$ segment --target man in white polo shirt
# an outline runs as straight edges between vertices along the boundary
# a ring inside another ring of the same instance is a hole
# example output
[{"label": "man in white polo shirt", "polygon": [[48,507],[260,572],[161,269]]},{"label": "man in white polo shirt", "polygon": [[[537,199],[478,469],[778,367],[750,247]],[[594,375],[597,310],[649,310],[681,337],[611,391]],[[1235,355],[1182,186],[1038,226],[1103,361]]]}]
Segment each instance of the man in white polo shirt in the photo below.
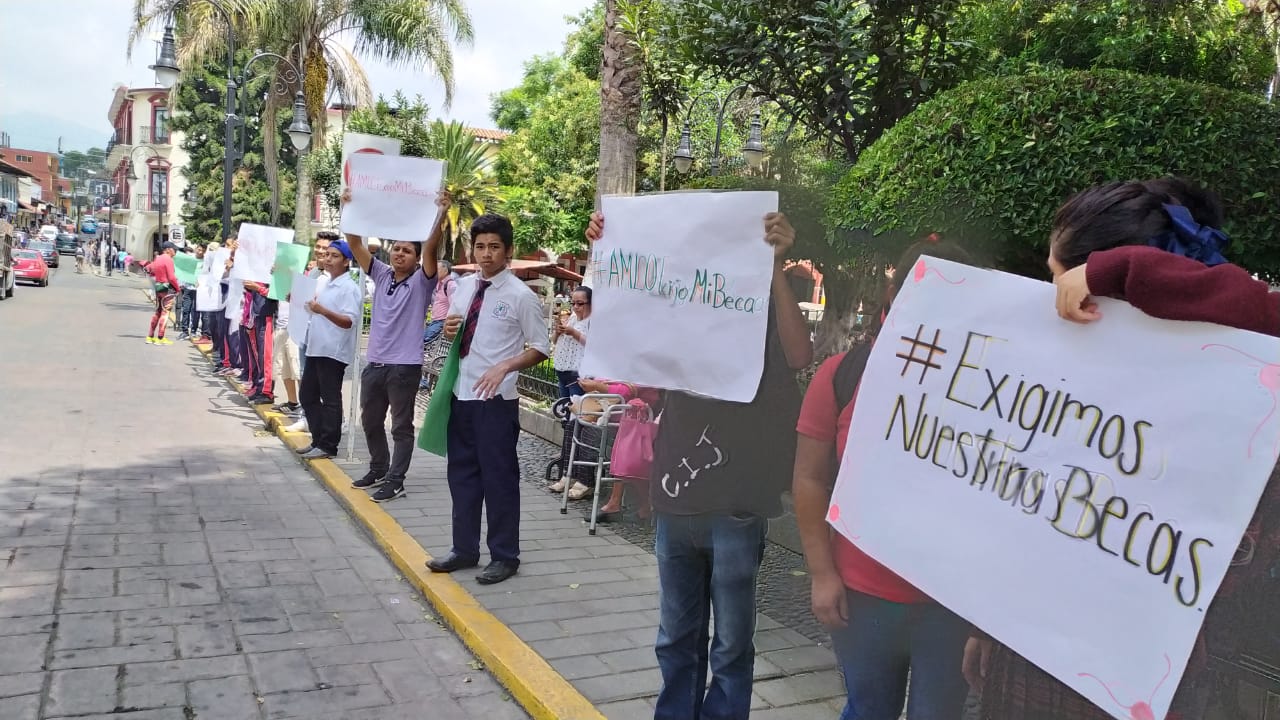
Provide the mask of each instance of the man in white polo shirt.
[{"label": "man in white polo shirt", "polygon": [[483,585],[502,582],[516,573],[519,565],[520,471],[516,450],[519,431],[517,373],[544,360],[550,353],[547,327],[537,296],[507,269],[514,248],[511,222],[499,215],[486,214],[472,222],[473,258],[481,270],[458,281],[443,331],[450,340],[459,335],[460,364],[447,433],[447,475],[453,506],[452,549],[448,555],[426,563],[433,572],[449,572],[478,565],[482,506],[486,510],[490,563],[476,579]]}]

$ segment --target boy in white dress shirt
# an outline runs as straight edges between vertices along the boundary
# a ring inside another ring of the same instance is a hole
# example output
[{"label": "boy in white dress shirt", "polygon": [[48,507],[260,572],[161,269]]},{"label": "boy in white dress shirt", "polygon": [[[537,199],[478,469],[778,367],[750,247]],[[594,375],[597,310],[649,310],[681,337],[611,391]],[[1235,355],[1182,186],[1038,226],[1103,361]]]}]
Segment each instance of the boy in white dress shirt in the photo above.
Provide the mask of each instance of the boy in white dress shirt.
[{"label": "boy in white dress shirt", "polygon": [[550,352],[547,328],[540,303],[534,293],[507,268],[513,253],[513,227],[505,217],[488,213],[474,220],[471,229],[474,260],[481,270],[458,281],[443,331],[450,340],[461,334],[459,375],[456,383],[447,433],[448,480],[453,506],[453,546],[447,556],[429,561],[427,565],[434,572],[450,572],[479,565],[480,514],[483,505],[487,513],[490,562],[477,579],[482,585],[502,582],[516,573],[519,563],[519,464],[515,450],[519,432],[517,373],[544,360]]}]

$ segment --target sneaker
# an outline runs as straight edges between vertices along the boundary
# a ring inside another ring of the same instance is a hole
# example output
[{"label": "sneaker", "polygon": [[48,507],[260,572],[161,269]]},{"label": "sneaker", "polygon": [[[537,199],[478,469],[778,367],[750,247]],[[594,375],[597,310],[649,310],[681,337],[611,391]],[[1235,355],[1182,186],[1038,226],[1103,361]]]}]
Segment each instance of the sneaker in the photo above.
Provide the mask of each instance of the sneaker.
[{"label": "sneaker", "polygon": [[155,341],[156,344],[163,345],[172,345],[174,344],[172,340],[167,338],[161,337]]},{"label": "sneaker", "polygon": [[157,342],[155,338],[151,336],[148,336],[145,341],[148,344],[156,344]]},{"label": "sneaker", "polygon": [[403,481],[399,481],[385,480],[375,493],[371,497],[372,501],[380,503],[390,501],[405,495]]},{"label": "sneaker", "polygon": [[256,405],[270,404],[274,401],[273,397],[264,393],[257,393],[248,397],[247,401],[251,404]]},{"label": "sneaker", "polygon": [[271,409],[272,411],[284,414],[291,414],[296,412],[300,407],[298,403],[290,402],[287,402],[273,405]]},{"label": "sneaker", "polygon": [[284,431],[290,433],[304,433],[309,431],[309,427],[305,418],[302,418],[297,421],[284,428]]},{"label": "sneaker", "polygon": [[177,339],[181,341],[190,339],[190,335],[186,332],[184,331],[183,333],[182,331]]},{"label": "sneaker", "polygon": [[301,448],[295,449],[295,453],[299,455],[305,455],[315,449],[314,445],[309,444],[306,446]]},{"label": "sneaker", "polygon": [[335,454],[317,447],[312,447],[309,451],[301,455],[304,459],[329,459],[335,457]]},{"label": "sneaker", "polygon": [[367,489],[381,486],[385,481],[383,474],[370,470],[361,478],[352,482],[350,487],[361,489]]}]

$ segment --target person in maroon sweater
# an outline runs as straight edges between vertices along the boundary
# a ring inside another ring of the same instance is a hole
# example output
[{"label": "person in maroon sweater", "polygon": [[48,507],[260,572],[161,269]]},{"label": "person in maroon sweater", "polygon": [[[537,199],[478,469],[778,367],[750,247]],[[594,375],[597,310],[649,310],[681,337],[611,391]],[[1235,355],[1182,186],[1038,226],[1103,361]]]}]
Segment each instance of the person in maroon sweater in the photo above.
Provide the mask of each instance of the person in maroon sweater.
[{"label": "person in maroon sweater", "polygon": [[[1218,229],[1222,221],[1221,205],[1215,196],[1185,179],[1169,178],[1150,181],[1110,183],[1080,192],[1059,209],[1050,239],[1049,266],[1056,280],[1058,313],[1065,319],[1086,324],[1103,318],[1092,296],[1120,297],[1151,316],[1172,320],[1205,321],[1280,337],[1280,295],[1239,267],[1227,263],[1220,250],[1227,237]],[[1239,628],[1248,627],[1268,603],[1265,577],[1280,556],[1280,474],[1273,474],[1233,564],[1208,611],[1199,642],[1173,701],[1169,719],[1203,717],[1203,700],[1196,687],[1203,681],[1208,652],[1231,658],[1248,640]],[[972,685],[982,693],[982,717],[986,720],[1106,720],[1110,715],[1008,648],[976,631],[965,649],[963,670]]]},{"label": "person in maroon sweater", "polygon": [[167,317],[181,286],[177,278],[172,258],[177,253],[177,246],[167,241],[163,246],[162,253],[146,266],[153,279],[156,308],[151,319],[149,333],[146,339],[147,344],[171,345],[172,341],[164,338],[167,322]]}]

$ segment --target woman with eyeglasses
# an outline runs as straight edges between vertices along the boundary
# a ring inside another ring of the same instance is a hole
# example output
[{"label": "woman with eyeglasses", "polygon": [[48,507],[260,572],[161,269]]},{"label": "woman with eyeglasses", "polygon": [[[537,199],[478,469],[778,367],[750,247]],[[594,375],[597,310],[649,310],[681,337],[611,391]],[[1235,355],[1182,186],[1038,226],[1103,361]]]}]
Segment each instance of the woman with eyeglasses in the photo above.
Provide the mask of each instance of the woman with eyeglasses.
[{"label": "woman with eyeglasses", "polygon": [[588,287],[578,287],[571,295],[572,312],[566,317],[561,318],[553,330],[553,366],[557,376],[561,399],[584,393],[578,382],[580,376],[578,372],[585,349],[590,322],[592,290]]}]

